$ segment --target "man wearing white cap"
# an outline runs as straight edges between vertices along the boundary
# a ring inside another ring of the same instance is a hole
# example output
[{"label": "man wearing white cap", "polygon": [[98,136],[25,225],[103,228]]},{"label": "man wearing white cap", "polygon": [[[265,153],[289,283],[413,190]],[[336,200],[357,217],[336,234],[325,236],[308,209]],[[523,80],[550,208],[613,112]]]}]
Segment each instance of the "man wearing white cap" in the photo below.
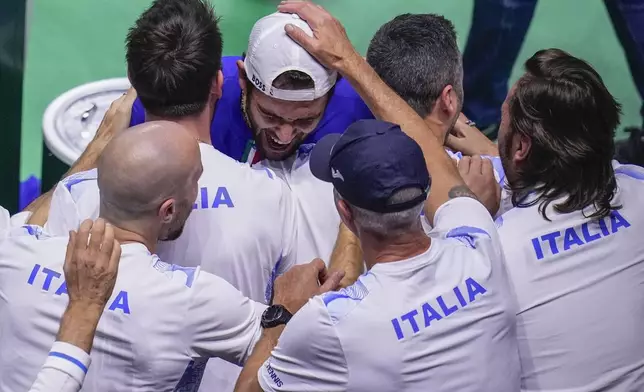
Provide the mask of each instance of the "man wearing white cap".
[{"label": "man wearing white cap", "polygon": [[[337,73],[324,67],[288,37],[284,32],[284,26],[290,22],[313,34],[307,24],[296,16],[280,13],[274,13],[258,20],[250,34],[247,52],[241,56],[228,56],[223,58],[222,67],[224,78],[222,97],[218,102],[211,126],[212,145],[218,150],[236,160],[255,164],[262,159],[277,161],[289,158],[304,144],[314,143],[328,133],[342,133],[351,123],[364,118],[372,118],[370,111],[347,82],[338,77]],[[132,110],[131,126],[145,122],[145,112],[142,103],[137,99]]]},{"label": "man wearing white cap", "polygon": [[[236,160],[253,164],[262,161],[288,183],[297,201],[299,240],[297,252],[299,260],[309,260],[318,256],[328,263],[337,237],[340,220],[333,205],[332,188],[312,177],[308,165],[308,156],[313,145],[326,134],[343,132],[350,124],[361,119],[372,118],[372,114],[347,81],[339,77],[337,72],[327,69],[287,36],[283,27],[290,22],[312,35],[310,27],[296,15],[273,13],[258,20],[251,31],[247,51],[244,55],[224,57],[222,63],[224,79],[221,95],[212,118],[210,135],[213,147]],[[141,101],[137,100],[132,108],[131,125],[142,123],[147,119]]]}]

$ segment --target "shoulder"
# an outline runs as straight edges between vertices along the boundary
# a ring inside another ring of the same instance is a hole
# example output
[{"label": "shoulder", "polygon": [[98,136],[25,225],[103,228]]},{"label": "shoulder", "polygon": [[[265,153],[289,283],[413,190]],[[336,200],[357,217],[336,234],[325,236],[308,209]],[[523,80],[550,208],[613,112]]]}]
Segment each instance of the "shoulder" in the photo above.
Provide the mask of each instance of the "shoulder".
[{"label": "shoulder", "polygon": [[78,184],[91,181],[96,181],[98,173],[97,169],[91,169],[93,170],[84,171],[73,174],[61,180],[59,183],[70,191],[72,187]]},{"label": "shoulder", "polygon": [[169,281],[177,285],[184,286],[189,289],[193,288],[197,278],[201,279],[205,276],[201,272],[200,267],[184,267],[162,261],[157,255],[150,255],[150,265],[153,270],[161,276],[165,277]]},{"label": "shoulder", "polygon": [[234,77],[236,80],[238,77],[238,73],[237,60],[241,60],[241,56],[222,56],[222,71],[225,78]]},{"label": "shoulder", "polygon": [[332,323],[335,324],[349,315],[352,311],[358,307],[365,298],[369,295],[370,291],[366,281],[372,279],[373,275],[369,273],[363,275],[352,285],[337,291],[326,293],[318,297],[320,305],[323,305]]},{"label": "shoulder", "polygon": [[221,99],[226,100],[231,97],[237,98],[241,93],[241,89],[239,85],[239,71],[236,62],[242,59],[238,56],[224,56],[222,59],[222,71],[224,78],[224,84],[222,88],[222,95]]}]

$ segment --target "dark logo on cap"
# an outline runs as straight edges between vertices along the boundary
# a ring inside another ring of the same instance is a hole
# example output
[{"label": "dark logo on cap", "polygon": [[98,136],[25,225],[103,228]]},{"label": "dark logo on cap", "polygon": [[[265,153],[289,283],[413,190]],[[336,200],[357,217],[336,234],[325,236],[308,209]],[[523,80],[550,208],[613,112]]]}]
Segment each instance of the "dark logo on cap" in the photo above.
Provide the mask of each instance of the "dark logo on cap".
[{"label": "dark logo on cap", "polygon": [[252,81],[257,88],[264,92],[266,91],[265,88],[265,84],[261,81],[253,74],[251,78],[252,80]]}]

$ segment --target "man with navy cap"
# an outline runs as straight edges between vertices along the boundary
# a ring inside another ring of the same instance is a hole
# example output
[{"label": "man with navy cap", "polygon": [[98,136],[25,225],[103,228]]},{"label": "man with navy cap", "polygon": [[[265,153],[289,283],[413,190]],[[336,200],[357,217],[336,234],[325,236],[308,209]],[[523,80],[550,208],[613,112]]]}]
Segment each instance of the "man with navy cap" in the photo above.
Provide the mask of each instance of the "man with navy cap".
[{"label": "man with navy cap", "polygon": [[[513,310],[507,299],[509,293],[493,223],[484,207],[471,197],[456,197],[442,204],[433,217],[439,235],[429,238],[421,226],[420,215],[430,188],[430,178],[421,147],[395,124],[377,120],[362,120],[350,126],[344,134],[324,136],[313,149],[310,162],[312,173],[318,178],[333,185],[337,209],[343,222],[360,240],[369,272],[348,288],[313,298],[289,322],[275,348],[259,370],[257,386],[266,391],[365,391],[369,390],[424,391],[431,385],[433,391],[454,391],[458,390],[512,392],[518,391],[517,351],[513,326]],[[443,182],[445,177],[438,170],[436,181]],[[274,326],[264,324],[265,332]]]}]

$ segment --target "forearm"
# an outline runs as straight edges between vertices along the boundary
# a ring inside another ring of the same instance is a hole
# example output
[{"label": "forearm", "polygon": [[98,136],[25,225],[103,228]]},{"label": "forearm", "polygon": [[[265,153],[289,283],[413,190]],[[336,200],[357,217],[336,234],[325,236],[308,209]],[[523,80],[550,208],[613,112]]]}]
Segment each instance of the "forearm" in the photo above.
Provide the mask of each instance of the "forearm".
[{"label": "forearm", "polygon": [[59,330],[57,337],[57,341],[68,343],[77,347],[89,354],[91,350],[98,323],[102,313],[102,308],[95,306],[83,306],[69,305],[63,314]]},{"label": "forearm", "polygon": [[[99,135],[97,135],[90,143],[82,154],[63,176],[62,179],[77,173],[95,168],[97,160],[106,145],[109,141],[109,138]],[[44,226],[48,219],[48,215],[52,197],[56,184],[53,189],[49,190],[40,196],[26,207],[25,211],[33,212],[26,223],[32,225]]]},{"label": "forearm", "polygon": [[339,271],[344,271],[345,275],[340,284],[343,288],[349,286],[355,282],[364,271],[363,255],[359,239],[341,222],[337,240],[329,262],[329,268],[330,272]]},{"label": "forearm", "polygon": [[258,372],[260,368],[270,356],[272,351],[275,347],[282,332],[285,326],[281,325],[270,329],[264,329],[261,338],[257,343],[251,355],[247,361],[237,381],[235,388],[235,392],[262,392],[258,379]]}]

